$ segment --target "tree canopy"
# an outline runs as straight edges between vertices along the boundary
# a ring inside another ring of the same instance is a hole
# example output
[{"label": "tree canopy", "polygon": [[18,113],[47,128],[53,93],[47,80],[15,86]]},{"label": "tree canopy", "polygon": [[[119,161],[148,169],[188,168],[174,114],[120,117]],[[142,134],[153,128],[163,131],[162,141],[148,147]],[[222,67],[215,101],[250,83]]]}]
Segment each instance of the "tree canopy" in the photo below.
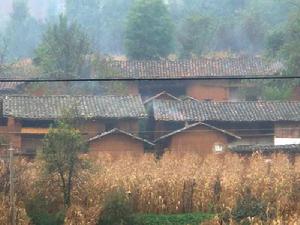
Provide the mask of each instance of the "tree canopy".
[{"label": "tree canopy", "polygon": [[8,23],[6,27],[4,36],[6,41],[7,53],[6,58],[9,60],[16,60],[20,58],[26,58],[32,56],[37,45],[41,37],[42,29],[42,25],[35,20],[29,13],[29,11],[26,0],[13,0],[12,11]]},{"label": "tree canopy", "polygon": [[125,44],[128,57],[132,59],[154,59],[165,58],[171,53],[172,49],[173,27],[170,16],[166,6],[162,0],[137,0],[133,5],[129,13],[128,18],[126,30],[126,37]]},{"label": "tree canopy", "polygon": [[43,147],[42,152],[42,158],[45,162],[45,169],[49,174],[56,173],[59,175],[63,194],[64,198],[64,202],[65,206],[69,206],[71,202],[71,196],[73,181],[75,175],[79,167],[79,162],[80,162],[78,154],[85,151],[87,147],[79,131],[73,128],[71,124],[67,122],[61,121],[56,128],[50,128],[48,133],[45,138]]},{"label": "tree canopy", "polygon": [[74,22],[69,23],[66,17],[60,16],[58,23],[48,25],[48,28],[43,37],[42,41],[36,50],[35,58],[34,60],[37,65],[40,66],[44,73],[48,76],[64,78],[69,78],[78,77],[81,73],[84,67],[85,60],[86,56],[90,53],[90,45],[87,37],[85,33],[81,31],[80,27]]}]

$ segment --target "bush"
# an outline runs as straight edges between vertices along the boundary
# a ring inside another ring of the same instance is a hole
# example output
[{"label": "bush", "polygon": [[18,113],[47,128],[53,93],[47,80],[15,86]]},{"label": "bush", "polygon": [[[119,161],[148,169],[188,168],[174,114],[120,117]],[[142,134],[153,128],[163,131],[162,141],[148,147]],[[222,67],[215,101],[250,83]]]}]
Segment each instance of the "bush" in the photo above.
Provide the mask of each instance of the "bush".
[{"label": "bush", "polygon": [[133,211],[133,207],[124,189],[119,188],[109,194],[104,203],[104,207],[100,215],[97,225],[131,225],[135,224],[134,222]]},{"label": "bush", "polygon": [[37,196],[30,200],[26,205],[26,209],[27,213],[31,220],[34,225],[63,225],[64,223],[65,214],[64,210],[60,210],[56,208],[58,207],[53,206],[49,203],[44,198]]},{"label": "bush", "polygon": [[138,225],[187,225],[185,224],[193,225],[198,225],[203,222],[212,218],[213,217],[211,214],[199,213],[189,213],[191,214],[186,214],[166,215],[146,214],[144,215],[137,215],[135,220],[135,224]]},{"label": "bush", "polygon": [[258,218],[261,220],[266,221],[267,219],[267,205],[262,201],[251,194],[251,190],[247,187],[245,191],[243,194],[240,198],[237,199],[237,202],[235,208],[233,209],[231,214],[233,219],[241,224],[245,224],[246,225],[250,224],[250,222],[248,218]]}]

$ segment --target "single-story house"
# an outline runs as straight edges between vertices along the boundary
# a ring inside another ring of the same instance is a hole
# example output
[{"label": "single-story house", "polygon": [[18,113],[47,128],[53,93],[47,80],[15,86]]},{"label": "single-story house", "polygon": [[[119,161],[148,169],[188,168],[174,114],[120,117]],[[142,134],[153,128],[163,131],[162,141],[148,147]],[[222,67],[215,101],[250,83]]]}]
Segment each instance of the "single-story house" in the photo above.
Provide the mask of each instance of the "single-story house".
[{"label": "single-story house", "polygon": [[[172,131],[179,130],[185,127],[185,124],[193,124],[198,122],[202,122],[237,135],[242,138],[234,140],[230,145],[275,145],[300,144],[300,102],[284,101],[261,101],[227,102],[199,101],[187,101],[165,100],[160,99],[153,101],[153,108],[150,112],[156,123],[155,131],[159,134],[165,131],[172,132],[170,127],[181,127]],[[199,145],[201,145],[201,139],[198,139]],[[162,136],[166,135],[164,132]]]},{"label": "single-story house", "polygon": [[7,96],[2,101],[2,106],[3,110],[1,120],[0,129],[4,135],[8,138],[13,147],[24,152],[29,151],[33,152],[41,146],[41,142],[43,138],[48,132],[49,126],[65,116],[67,112],[71,110],[72,115],[76,121],[76,126],[81,132],[83,136],[87,139],[94,137],[106,131],[110,131],[114,128],[118,128],[132,133],[138,136],[139,130],[139,121],[147,118],[147,114],[140,96],[43,96],[39,97],[25,96]]},{"label": "single-story house", "polygon": [[183,128],[162,136],[154,141],[160,149],[167,149],[171,151],[182,152],[196,152],[205,155],[215,152],[215,153],[224,152],[227,148],[228,144],[237,139],[241,139],[240,137],[234,134],[202,122],[198,122],[190,125],[187,125]]}]

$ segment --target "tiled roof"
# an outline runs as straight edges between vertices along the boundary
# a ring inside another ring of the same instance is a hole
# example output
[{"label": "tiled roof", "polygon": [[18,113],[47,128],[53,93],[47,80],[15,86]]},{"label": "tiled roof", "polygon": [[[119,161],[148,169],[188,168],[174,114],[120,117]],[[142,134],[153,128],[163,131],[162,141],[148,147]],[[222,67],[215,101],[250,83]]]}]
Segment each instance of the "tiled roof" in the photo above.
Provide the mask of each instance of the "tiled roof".
[{"label": "tiled roof", "polygon": [[0,82],[0,92],[10,92],[17,91],[17,90],[20,86],[24,84],[24,82]]},{"label": "tiled roof", "polygon": [[3,116],[13,116],[17,118],[38,119],[56,119],[64,115],[65,111],[71,108],[74,108],[79,117],[90,118],[143,118],[147,116],[145,109],[140,96],[44,96],[40,97],[24,96],[8,96],[3,99]]},{"label": "tiled roof", "polygon": [[239,56],[241,57],[219,58],[204,58],[188,60],[180,60],[172,61],[168,60],[156,61],[107,61],[103,62],[103,68],[102,75],[117,78],[133,78],[146,79],[169,78],[190,78],[209,77],[240,76],[260,76],[275,75],[280,73],[283,67],[282,63],[278,62],[271,63],[266,61],[261,57],[249,56]]},{"label": "tiled roof", "polygon": [[230,150],[237,153],[247,153],[260,152],[264,153],[281,152],[296,152],[300,153],[300,145],[297,145],[293,144],[291,145],[241,145],[229,147]]},{"label": "tiled roof", "polygon": [[260,101],[228,102],[198,101],[183,101],[163,100],[154,100],[153,105],[154,119],[161,121],[225,121],[240,122],[263,121],[300,121],[300,102],[264,101]]},{"label": "tiled roof", "polygon": [[174,131],[170,133],[160,137],[153,142],[158,142],[164,139],[172,136],[179,133],[183,132],[199,125],[202,125],[210,129],[215,130],[222,133],[227,135],[231,137],[233,137],[237,139],[241,139],[240,137],[232,133],[222,129],[220,129],[214,126],[212,126],[208,124],[200,122],[198,122],[184,127],[178,130]]},{"label": "tiled roof", "polygon": [[154,144],[149,141],[145,139],[143,139],[135,135],[125,131],[121,130],[117,128],[115,128],[107,132],[105,132],[101,134],[89,139],[88,142],[91,142],[102,138],[109,135],[114,134],[123,134],[127,136],[129,136],[129,137],[134,139],[145,143],[151,146],[154,146]]}]

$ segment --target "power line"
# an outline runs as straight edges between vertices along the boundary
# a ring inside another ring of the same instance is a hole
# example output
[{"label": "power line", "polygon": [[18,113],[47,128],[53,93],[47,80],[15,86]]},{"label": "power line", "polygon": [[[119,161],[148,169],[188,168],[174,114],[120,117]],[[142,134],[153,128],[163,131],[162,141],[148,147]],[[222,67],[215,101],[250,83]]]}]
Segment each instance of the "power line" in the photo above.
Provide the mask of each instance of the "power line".
[{"label": "power line", "polygon": [[77,78],[73,79],[69,78],[55,79],[46,79],[42,78],[28,79],[20,79],[0,78],[0,82],[6,83],[11,82],[29,82],[33,83],[56,82],[88,82],[103,81],[101,82],[110,81],[169,81],[174,80],[172,81],[194,80],[281,80],[296,79],[300,79],[300,76],[256,76],[252,75],[254,76],[209,76],[193,77],[189,77],[167,78],[160,77],[156,78]]}]

